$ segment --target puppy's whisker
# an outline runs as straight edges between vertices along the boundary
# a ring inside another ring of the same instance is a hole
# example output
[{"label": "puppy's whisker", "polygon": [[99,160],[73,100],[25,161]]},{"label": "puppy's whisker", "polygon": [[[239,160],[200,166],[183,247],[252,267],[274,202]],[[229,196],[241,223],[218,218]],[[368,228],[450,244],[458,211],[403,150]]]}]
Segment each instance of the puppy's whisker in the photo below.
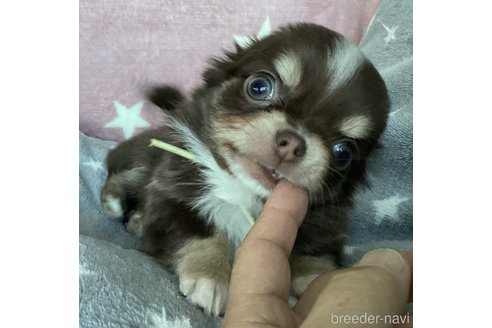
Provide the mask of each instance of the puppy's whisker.
[{"label": "puppy's whisker", "polygon": [[336,170],[330,167],[328,167],[328,169],[330,172],[334,172],[335,173],[339,176],[343,178],[345,177],[345,176]]},{"label": "puppy's whisker", "polygon": [[174,185],[181,186],[179,185],[184,186],[201,186],[204,184],[200,183],[186,182],[179,182]]},{"label": "puppy's whisker", "polygon": [[342,174],[336,170],[332,168],[329,168],[329,171],[332,172],[336,173],[338,175],[345,180],[344,181],[344,182],[349,184],[355,187],[357,186],[357,183],[354,181],[349,177]]},{"label": "puppy's whisker", "polygon": [[330,203],[333,204],[334,204],[336,200],[333,196],[331,191],[331,187],[328,181],[325,181],[322,186],[321,191],[321,199],[319,200],[323,200],[325,197],[325,190],[328,194]]},{"label": "puppy's whisker", "polygon": [[249,121],[246,117],[242,116],[240,116],[240,118],[249,124],[252,128],[256,128],[254,124]]}]

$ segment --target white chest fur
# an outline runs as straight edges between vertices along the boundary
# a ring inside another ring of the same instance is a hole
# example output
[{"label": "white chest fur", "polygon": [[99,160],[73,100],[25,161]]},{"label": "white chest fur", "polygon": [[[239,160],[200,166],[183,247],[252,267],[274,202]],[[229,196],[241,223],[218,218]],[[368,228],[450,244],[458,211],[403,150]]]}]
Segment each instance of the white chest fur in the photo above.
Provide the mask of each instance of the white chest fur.
[{"label": "white chest fur", "polygon": [[232,244],[236,247],[240,244],[251,227],[250,223],[241,209],[241,206],[248,210],[255,219],[258,216],[262,208],[263,204],[254,193],[245,188],[244,184],[236,178],[223,171],[219,172],[207,172],[208,177],[209,191],[196,201],[195,208],[205,217],[218,228],[226,233]]},{"label": "white chest fur", "polygon": [[242,175],[242,169],[235,167],[231,168],[235,175],[234,176],[219,167],[210,151],[192,132],[188,127],[177,121],[171,120],[167,123],[174,128],[185,143],[188,149],[194,156],[192,160],[203,168],[200,173],[206,181],[208,188],[192,205],[204,217],[227,235],[232,244],[236,247],[240,244],[251,227],[250,223],[241,209],[241,207],[245,208],[255,218],[259,215],[263,206],[260,195],[264,197],[268,195],[266,191],[254,185],[258,184],[250,178]]}]

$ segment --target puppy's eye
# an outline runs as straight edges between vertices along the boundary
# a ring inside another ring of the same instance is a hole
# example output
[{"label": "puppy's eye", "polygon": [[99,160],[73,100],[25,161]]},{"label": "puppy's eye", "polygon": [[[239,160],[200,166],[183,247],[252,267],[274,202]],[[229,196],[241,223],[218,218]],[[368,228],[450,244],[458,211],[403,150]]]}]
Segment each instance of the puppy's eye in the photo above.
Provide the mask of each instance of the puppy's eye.
[{"label": "puppy's eye", "polygon": [[349,139],[343,139],[338,141],[333,145],[332,149],[332,153],[334,157],[335,161],[334,166],[339,170],[343,170],[347,169],[350,165],[354,157],[354,153],[357,149],[355,142]]},{"label": "puppy's eye", "polygon": [[253,75],[249,77],[246,81],[245,86],[246,92],[249,97],[256,101],[264,101],[271,100],[274,93],[275,85],[274,78],[270,74],[266,73],[260,73],[262,74]]}]

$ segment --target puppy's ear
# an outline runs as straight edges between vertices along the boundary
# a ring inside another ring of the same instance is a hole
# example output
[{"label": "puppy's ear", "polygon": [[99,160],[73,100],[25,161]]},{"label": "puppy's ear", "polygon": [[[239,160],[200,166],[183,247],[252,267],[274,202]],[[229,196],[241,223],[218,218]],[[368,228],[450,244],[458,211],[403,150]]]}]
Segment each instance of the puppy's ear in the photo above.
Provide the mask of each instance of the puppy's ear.
[{"label": "puppy's ear", "polygon": [[181,91],[174,87],[167,85],[158,86],[152,87],[145,91],[146,98],[154,104],[162,109],[170,111],[174,110],[185,98]]},{"label": "puppy's ear", "polygon": [[231,62],[229,58],[219,59],[220,58],[215,58],[209,61],[210,66],[202,75],[202,77],[207,86],[213,87],[218,85],[229,78],[233,75],[234,67],[233,63]]},{"label": "puppy's ear", "polygon": [[209,61],[209,68],[202,74],[202,78],[208,86],[217,86],[231,77],[235,75],[238,65],[240,65],[240,62],[246,50],[236,43],[235,46],[235,51],[225,52],[225,55],[222,57],[215,57]]}]

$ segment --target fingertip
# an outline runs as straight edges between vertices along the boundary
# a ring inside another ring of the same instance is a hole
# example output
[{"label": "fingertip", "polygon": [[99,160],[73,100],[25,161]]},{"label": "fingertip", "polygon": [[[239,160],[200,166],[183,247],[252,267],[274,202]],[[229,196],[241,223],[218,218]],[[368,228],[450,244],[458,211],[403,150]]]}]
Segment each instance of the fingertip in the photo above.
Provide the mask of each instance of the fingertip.
[{"label": "fingertip", "polygon": [[252,228],[249,232],[242,244],[243,250],[246,245],[249,247],[258,243],[258,240],[271,242],[271,243],[280,247],[288,257],[291,251],[296,238],[299,227],[302,223],[306,215],[308,204],[308,199],[307,192],[303,189],[287,181],[280,181],[275,187],[267,201],[261,213]]},{"label": "fingertip", "polygon": [[274,208],[281,209],[290,213],[293,217],[302,222],[306,213],[308,205],[308,194],[306,190],[286,180],[281,180],[275,187],[266,204],[265,205],[266,208]]},{"label": "fingertip", "polygon": [[301,197],[305,197],[307,201],[307,191],[303,188],[285,179],[281,179],[277,184],[274,189],[272,193],[287,193],[296,194]]}]

